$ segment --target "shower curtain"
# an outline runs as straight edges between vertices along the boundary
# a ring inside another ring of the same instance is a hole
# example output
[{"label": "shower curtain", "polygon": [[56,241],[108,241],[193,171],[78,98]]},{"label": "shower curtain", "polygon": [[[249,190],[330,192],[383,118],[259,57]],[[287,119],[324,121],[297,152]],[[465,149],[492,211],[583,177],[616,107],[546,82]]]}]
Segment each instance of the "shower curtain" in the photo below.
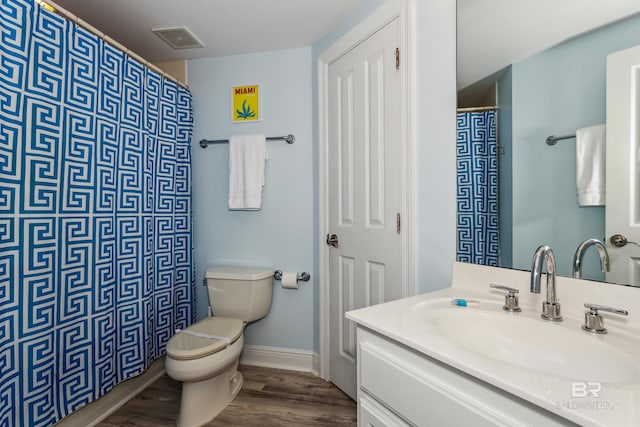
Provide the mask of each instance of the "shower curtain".
[{"label": "shower curtain", "polygon": [[499,266],[498,176],[498,167],[495,111],[471,112],[457,114],[457,257],[458,261],[494,266]]},{"label": "shower curtain", "polygon": [[194,320],[193,296],[190,143],[192,123],[190,93],[152,71],[75,24],[39,7],[33,0],[2,0],[0,7],[0,426],[49,426],[80,407],[102,396],[119,382],[143,372],[163,351],[175,328],[184,328]]}]

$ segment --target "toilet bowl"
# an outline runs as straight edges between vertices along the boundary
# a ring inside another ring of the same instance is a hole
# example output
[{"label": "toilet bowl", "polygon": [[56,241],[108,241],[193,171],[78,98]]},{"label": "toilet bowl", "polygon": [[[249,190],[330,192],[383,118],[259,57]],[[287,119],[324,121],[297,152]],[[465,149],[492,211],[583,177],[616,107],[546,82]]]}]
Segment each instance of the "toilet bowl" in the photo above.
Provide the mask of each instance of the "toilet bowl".
[{"label": "toilet bowl", "polygon": [[167,374],[172,378],[183,383],[178,425],[182,427],[193,427],[202,425],[215,417],[230,403],[240,390],[243,384],[242,374],[237,370],[240,356],[244,343],[243,332],[246,324],[264,317],[270,309],[272,290],[273,270],[226,266],[209,268],[206,273],[209,300],[216,316],[203,319],[178,332],[167,342],[165,364]]}]

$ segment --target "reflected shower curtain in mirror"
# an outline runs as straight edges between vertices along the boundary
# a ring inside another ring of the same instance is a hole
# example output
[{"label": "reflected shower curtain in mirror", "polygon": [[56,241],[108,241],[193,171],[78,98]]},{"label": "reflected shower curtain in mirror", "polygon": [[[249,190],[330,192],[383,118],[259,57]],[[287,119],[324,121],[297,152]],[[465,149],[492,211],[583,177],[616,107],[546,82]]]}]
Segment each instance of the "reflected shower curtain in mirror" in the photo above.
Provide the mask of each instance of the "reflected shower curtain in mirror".
[{"label": "reflected shower curtain in mirror", "polygon": [[457,113],[457,257],[458,261],[494,266],[499,265],[498,178],[498,167],[495,112],[490,110],[482,112]]},{"label": "reflected shower curtain in mirror", "polygon": [[165,352],[165,344],[177,328],[184,328],[193,321],[193,297],[190,142],[192,125],[190,92],[165,79],[73,23],[38,6],[34,0],[2,0],[0,10],[0,426],[50,426],[73,411],[105,394],[119,382],[145,371],[151,363]]}]

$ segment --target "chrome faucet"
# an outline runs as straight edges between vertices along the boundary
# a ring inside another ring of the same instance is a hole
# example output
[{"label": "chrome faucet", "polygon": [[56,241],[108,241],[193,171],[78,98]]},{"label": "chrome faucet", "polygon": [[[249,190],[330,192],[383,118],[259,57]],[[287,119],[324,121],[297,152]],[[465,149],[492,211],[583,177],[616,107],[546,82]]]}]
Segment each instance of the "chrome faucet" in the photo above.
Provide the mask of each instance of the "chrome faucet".
[{"label": "chrome faucet", "polygon": [[580,279],[581,277],[581,271],[583,258],[586,251],[590,246],[595,246],[598,251],[600,258],[601,268],[601,272],[610,271],[610,261],[608,252],[603,242],[595,238],[591,238],[580,243],[575,252],[573,262],[573,277]]},{"label": "chrome faucet", "polygon": [[551,248],[546,245],[539,246],[534,255],[532,263],[530,290],[533,293],[540,293],[542,270],[544,261],[546,261],[546,278],[547,282],[546,289],[546,300],[542,304],[542,312],[541,317],[546,320],[555,321],[561,321],[562,317],[560,313],[560,304],[556,297],[556,287],[555,282],[556,276],[555,257]]}]

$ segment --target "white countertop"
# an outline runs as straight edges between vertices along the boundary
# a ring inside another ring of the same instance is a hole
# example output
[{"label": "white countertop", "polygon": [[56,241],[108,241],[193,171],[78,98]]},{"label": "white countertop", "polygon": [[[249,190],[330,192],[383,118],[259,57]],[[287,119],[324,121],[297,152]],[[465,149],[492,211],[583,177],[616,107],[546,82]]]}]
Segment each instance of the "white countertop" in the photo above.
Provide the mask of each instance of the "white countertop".
[{"label": "white countertop", "polygon": [[[640,426],[640,380],[636,378],[611,384],[603,383],[598,399],[583,399],[572,397],[572,381],[592,381],[592,378],[570,378],[533,369],[527,369],[477,352],[458,344],[440,333],[427,321],[421,321],[420,316],[435,308],[451,307],[451,298],[480,299],[481,307],[454,307],[455,310],[483,310],[496,316],[507,316],[505,321],[509,321],[511,315],[543,322],[541,327],[580,329],[583,322],[584,302],[588,302],[629,309],[629,317],[620,317],[604,313],[605,325],[609,330],[608,335],[592,335],[583,331],[587,340],[593,339],[614,349],[640,339],[640,289],[574,279],[557,277],[557,294],[562,306],[564,321],[558,324],[540,319],[541,303],[545,297],[544,288],[540,294],[529,293],[529,272],[466,264],[454,263],[453,287],[348,312],[346,317],[367,328],[513,394],[525,400],[577,423],[588,426]],[[521,313],[506,313],[502,311],[505,293],[488,288],[490,283],[496,283],[520,289]],[[603,366],[616,367],[607,364],[615,363],[615,357],[602,359]],[[522,330],[520,336],[513,338],[526,340],[528,330]],[[549,342],[549,351],[553,351],[553,343]],[[634,358],[639,347],[634,347]],[[580,348],[575,353],[580,356]]]}]

